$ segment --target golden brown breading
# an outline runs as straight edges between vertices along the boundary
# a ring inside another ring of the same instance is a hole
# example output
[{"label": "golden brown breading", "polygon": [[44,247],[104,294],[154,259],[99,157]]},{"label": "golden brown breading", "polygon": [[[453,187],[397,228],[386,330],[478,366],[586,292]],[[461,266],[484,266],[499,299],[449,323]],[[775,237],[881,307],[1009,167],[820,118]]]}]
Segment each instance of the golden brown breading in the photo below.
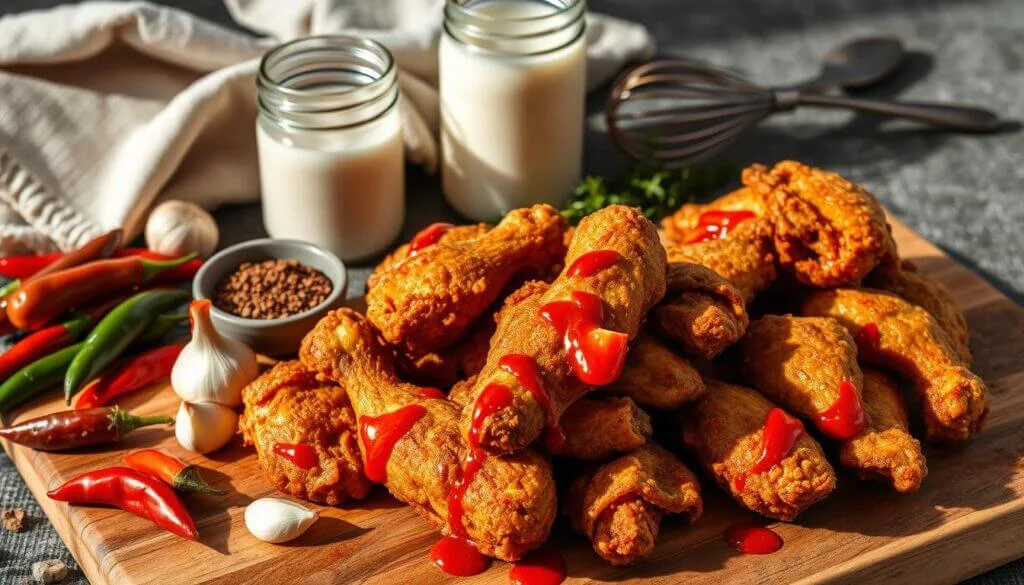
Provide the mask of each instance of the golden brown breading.
[{"label": "golden brown breading", "polygon": [[[486,234],[491,229],[486,223],[453,226],[440,236],[438,243],[444,245],[476,239]],[[373,272],[367,279],[367,291],[375,287],[382,275],[390,270],[403,260],[409,257],[410,244],[406,243],[401,245],[388,255],[376,266]]]},{"label": "golden brown breading", "polygon": [[889,293],[870,289],[837,289],[813,292],[803,301],[802,314],[833,317],[848,329],[857,341],[860,359],[863,363],[894,371],[912,383],[922,404],[927,439],[935,441],[962,441],[981,430],[988,412],[988,391],[983,381],[970,371],[935,320],[926,310]]},{"label": "golden brown breading", "polygon": [[778,463],[763,473],[750,473],[751,468],[761,453],[763,428],[767,415],[775,406],[757,392],[740,386],[708,380],[708,393],[701,400],[680,409],[682,441],[719,485],[744,507],[765,516],[789,522],[801,512],[829,495],[836,486],[836,475],[818,443],[806,433],[801,433],[787,455]]},{"label": "golden brown breading", "polygon": [[679,355],[656,339],[645,333],[640,333],[630,346],[622,373],[617,381],[600,388],[600,391],[629,397],[638,404],[665,410],[672,410],[685,403],[696,399],[703,395],[705,387],[702,377],[690,360]]},{"label": "golden brown breading", "polygon": [[620,256],[614,263],[588,276],[570,276],[568,267],[541,295],[530,295],[515,304],[506,304],[499,315],[497,331],[492,338],[487,362],[477,379],[473,397],[463,416],[463,433],[468,436],[476,400],[492,383],[507,387],[513,394],[513,403],[481,418],[478,423],[480,447],[492,453],[516,452],[533,442],[549,422],[547,413],[534,394],[522,385],[516,376],[501,367],[500,360],[506,355],[523,355],[535,361],[541,383],[550,403],[550,413],[556,420],[569,405],[591,389],[572,372],[562,334],[542,316],[540,308],[549,302],[567,300],[571,294],[590,293],[602,301],[604,312],[601,328],[635,337],[647,310],[664,295],[665,251],[659,242],[655,226],[636,209],[623,206],[609,206],[584,218],[575,231],[565,263],[569,268],[575,260],[588,252],[606,250],[618,252]]},{"label": "golden brown breading", "polygon": [[699,264],[684,262],[676,262],[669,265],[667,275],[668,292],[663,302],[656,306],[649,316],[652,327],[663,336],[678,343],[684,354],[707,359],[713,358],[742,337],[748,323],[748,317],[743,296],[736,288],[712,270]]},{"label": "golden brown breading", "polygon": [[476,375],[485,363],[490,340],[496,328],[494,315],[484,314],[470,328],[465,337],[449,348],[417,357],[411,357],[398,353],[396,366],[403,378],[411,382],[443,388],[449,388],[462,379]]},{"label": "golden brown breading", "polygon": [[546,204],[510,211],[498,225],[480,237],[436,243],[392,265],[388,270],[378,273],[367,295],[367,315],[388,341],[410,355],[419,356],[439,351],[454,344],[500,295],[508,282],[523,272],[541,270],[561,261],[565,253],[563,233],[568,224],[558,211]]},{"label": "golden brown breading", "polygon": [[661,518],[664,514],[682,514],[689,523],[695,522],[701,516],[703,504],[698,483],[692,472],[668,451],[651,441],[635,450],[582,475],[574,481],[563,507],[563,513],[569,517],[575,530],[585,535],[592,543],[595,552],[614,565],[630,565],[648,555],[655,546]]},{"label": "golden brown breading", "polygon": [[[244,412],[239,420],[239,428],[247,445],[255,445],[259,462],[269,483],[283,493],[315,502],[336,505],[350,498],[362,499],[367,493],[372,483],[365,477],[357,440],[356,418],[344,389],[336,384],[318,381],[314,372],[307,369],[298,361],[279,362],[252,382],[243,391]],[[302,469],[273,451],[278,443],[309,445],[317,454],[318,464],[310,469]]]},{"label": "golden brown breading", "polygon": [[[325,316],[304,339],[299,353],[303,363],[330,379],[344,382],[361,426],[367,417],[379,417],[411,405],[423,408],[423,415],[396,441],[386,464],[386,485],[391,494],[406,503],[445,532],[451,532],[448,498],[459,477],[468,448],[458,428],[461,410],[458,405],[445,399],[425,398],[418,393],[420,388],[400,381],[395,374],[391,357],[379,334],[365,317],[349,309],[339,309]],[[482,553],[505,560],[516,560],[546,540],[556,512],[555,484],[549,462],[536,452],[527,449],[505,457],[487,457],[468,484],[463,497],[465,537],[473,541]]]},{"label": "golden brown breading", "polygon": [[768,201],[768,216],[773,223],[774,241],[779,264],[804,284],[821,287],[847,286],[857,283],[875,267],[886,253],[890,240],[884,211],[870,192],[838,175],[792,161],[781,161],[770,170],[762,165],[753,165],[743,171],[742,178],[745,185]]},{"label": "golden brown breading", "polygon": [[752,219],[741,223],[736,227],[723,239],[712,239],[692,244],[666,246],[668,260],[670,264],[677,262],[689,262],[706,266],[721,276],[739,290],[748,306],[756,295],[770,286],[776,279],[775,260],[769,223],[762,219]]},{"label": "golden brown breading", "polygon": [[[860,400],[862,375],[857,363],[857,349],[853,339],[844,327],[833,319],[817,317],[797,317],[790,315],[767,315],[750,323],[747,332],[739,346],[741,368],[744,378],[768,398],[794,414],[814,424],[823,434],[838,439],[848,438],[860,432],[863,422]],[[841,387],[844,382],[852,384],[856,400],[850,403],[851,409],[835,417],[823,416],[841,399]]]},{"label": "golden brown breading", "polygon": [[601,460],[620,452],[626,452],[643,445],[652,433],[650,417],[630,399],[625,397],[609,397],[601,399],[585,398],[577,401],[566,410],[559,421],[566,438],[555,454],[573,459],[591,461]]},{"label": "golden brown breading", "polygon": [[920,306],[931,314],[944,332],[958,356],[966,364],[971,364],[971,355],[969,347],[969,334],[966,320],[950,290],[935,279],[925,274],[917,272],[912,263],[904,261],[898,271],[877,269],[868,275],[863,284],[867,286],[892,293],[913,304]]},{"label": "golden brown breading", "polygon": [[664,231],[667,242],[674,245],[682,245],[692,241],[694,237],[701,234],[694,231],[700,220],[701,215],[709,211],[749,211],[760,217],[766,216],[768,208],[767,201],[762,193],[746,188],[740,188],[705,204],[685,204],[670,216],[662,220],[661,226]]},{"label": "golden brown breading", "polygon": [[840,461],[842,465],[856,470],[862,479],[878,479],[891,484],[897,491],[906,493],[918,490],[927,473],[926,461],[919,442],[910,434],[906,409],[895,381],[879,372],[865,368],[862,398],[868,424],[858,436],[840,443],[839,448]]}]

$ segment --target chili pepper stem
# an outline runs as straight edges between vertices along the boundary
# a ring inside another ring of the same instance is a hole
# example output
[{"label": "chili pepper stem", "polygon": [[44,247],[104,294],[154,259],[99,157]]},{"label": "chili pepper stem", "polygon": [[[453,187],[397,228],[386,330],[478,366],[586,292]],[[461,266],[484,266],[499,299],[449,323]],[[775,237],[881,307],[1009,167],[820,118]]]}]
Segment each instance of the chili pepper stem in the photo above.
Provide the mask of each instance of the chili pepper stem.
[{"label": "chili pepper stem", "polygon": [[116,406],[112,408],[109,416],[111,428],[116,428],[119,435],[124,435],[136,429],[146,426],[158,424],[174,424],[174,418],[169,416],[141,416],[133,415]]},{"label": "chili pepper stem", "polygon": [[153,260],[142,258],[139,260],[142,267],[143,281],[149,281],[162,272],[183,265],[199,255],[195,252],[189,254],[172,260]]},{"label": "chili pepper stem", "polygon": [[21,281],[19,279],[15,279],[0,288],[0,298],[5,297],[17,290],[20,286]]},{"label": "chili pepper stem", "polygon": [[192,493],[201,493],[220,496],[226,495],[227,491],[215,488],[209,485],[201,476],[197,467],[193,465],[189,465],[183,469],[174,477],[173,486],[177,490]]}]

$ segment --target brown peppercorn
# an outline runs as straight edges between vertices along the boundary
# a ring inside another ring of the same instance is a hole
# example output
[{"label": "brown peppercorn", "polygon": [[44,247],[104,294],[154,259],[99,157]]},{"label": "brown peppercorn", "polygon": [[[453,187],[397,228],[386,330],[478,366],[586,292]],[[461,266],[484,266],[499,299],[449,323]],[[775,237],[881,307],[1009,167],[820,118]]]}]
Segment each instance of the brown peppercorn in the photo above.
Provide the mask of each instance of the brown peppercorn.
[{"label": "brown peppercorn", "polygon": [[219,282],[214,297],[214,305],[220,309],[235,315],[251,319],[274,319],[298,314],[309,310],[324,302],[333,290],[333,283],[321,272],[295,260],[268,260],[260,262],[246,262]]}]

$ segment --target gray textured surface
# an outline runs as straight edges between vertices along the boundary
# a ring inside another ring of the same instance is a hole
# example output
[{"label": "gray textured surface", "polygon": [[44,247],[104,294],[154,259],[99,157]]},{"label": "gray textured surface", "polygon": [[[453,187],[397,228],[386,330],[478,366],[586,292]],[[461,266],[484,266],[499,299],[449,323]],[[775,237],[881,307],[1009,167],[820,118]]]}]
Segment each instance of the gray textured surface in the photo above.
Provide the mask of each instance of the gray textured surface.
[{"label": "gray textured surface", "polygon": [[[871,89],[865,95],[927,100],[953,100],[988,105],[1014,121],[1024,116],[1024,0],[688,0],[590,0],[592,9],[639,20],[651,28],[663,53],[693,57],[734,68],[760,82],[785,84],[814,73],[818,58],[836,43],[857,34],[894,34],[902,37],[913,53],[896,80]],[[832,169],[867,185],[901,219],[1020,302],[1024,296],[1024,206],[1021,202],[1023,132],[981,137],[943,134],[909,125],[882,123],[871,117],[809,110],[779,117],[743,139],[726,157],[737,164],[793,158]],[[33,561],[60,557],[73,566],[73,561],[5,455],[0,455],[0,507],[27,507],[32,520],[26,533],[11,535],[0,531],[0,583],[21,583]],[[412,169],[409,190],[410,213],[405,237],[429,222],[452,217],[433,180]],[[226,245],[263,234],[257,205],[219,211]],[[603,135],[592,131],[588,136],[586,164],[589,173],[608,173],[622,163]],[[975,584],[1024,584],[1024,561],[1017,561],[970,581]],[[226,24],[229,18],[219,0],[179,0],[171,3]],[[0,14],[59,4],[62,0],[1,0]],[[361,293],[367,268],[355,267],[349,294]],[[76,569],[66,583],[85,582]],[[600,108],[600,95],[592,103],[595,112]]]}]

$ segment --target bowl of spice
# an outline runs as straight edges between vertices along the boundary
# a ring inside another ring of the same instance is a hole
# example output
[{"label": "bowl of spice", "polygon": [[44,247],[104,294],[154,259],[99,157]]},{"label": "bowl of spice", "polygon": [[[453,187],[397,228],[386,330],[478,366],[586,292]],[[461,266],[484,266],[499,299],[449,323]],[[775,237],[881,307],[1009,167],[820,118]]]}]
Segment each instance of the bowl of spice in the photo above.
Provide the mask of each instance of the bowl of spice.
[{"label": "bowl of spice", "polygon": [[259,353],[276,356],[296,353],[303,336],[330,310],[344,301],[347,284],[346,267],[335,255],[313,244],[296,240],[260,239],[241,243],[222,250],[205,262],[193,281],[193,295],[197,298],[210,298],[213,304],[211,318],[219,332],[249,345]]}]

